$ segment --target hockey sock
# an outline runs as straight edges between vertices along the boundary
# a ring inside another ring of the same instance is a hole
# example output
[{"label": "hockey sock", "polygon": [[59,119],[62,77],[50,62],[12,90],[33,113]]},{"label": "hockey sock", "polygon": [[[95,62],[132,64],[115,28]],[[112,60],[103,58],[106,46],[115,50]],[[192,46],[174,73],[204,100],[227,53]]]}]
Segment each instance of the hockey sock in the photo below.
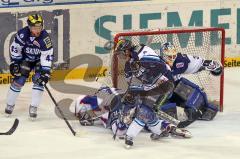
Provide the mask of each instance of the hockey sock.
[{"label": "hockey sock", "polygon": [[32,90],[32,94],[31,105],[37,107],[38,107],[41,101],[43,93],[43,89],[44,91],[43,87],[35,85],[34,85]]},{"label": "hockey sock", "polygon": [[15,105],[16,100],[20,93],[21,89],[22,88],[13,87],[15,86],[11,85],[7,95],[7,104],[13,106]]}]

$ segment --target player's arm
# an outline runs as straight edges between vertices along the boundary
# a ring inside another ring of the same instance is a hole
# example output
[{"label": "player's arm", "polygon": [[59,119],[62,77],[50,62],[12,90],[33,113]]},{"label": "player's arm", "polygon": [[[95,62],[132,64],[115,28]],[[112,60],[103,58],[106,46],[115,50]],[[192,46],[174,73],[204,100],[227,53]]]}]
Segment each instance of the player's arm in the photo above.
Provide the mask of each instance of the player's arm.
[{"label": "player's arm", "polygon": [[24,35],[23,33],[19,32],[18,32],[15,37],[11,45],[10,46],[10,55],[11,59],[10,68],[10,73],[14,76],[19,76],[21,75],[20,70],[20,64],[23,57],[22,54],[22,50],[25,44]]},{"label": "player's arm", "polygon": [[155,78],[151,84],[147,84],[131,85],[129,88],[131,92],[133,92],[140,93],[145,91],[149,91],[157,87],[161,84],[169,80],[166,76],[162,75],[159,75],[159,76]]},{"label": "player's arm", "polygon": [[195,73],[203,70],[210,71],[213,75],[217,75],[216,76],[221,74],[222,70],[222,66],[220,62],[213,60],[207,60],[203,59],[200,57],[190,55],[186,55],[190,62],[188,63],[188,67],[186,71],[183,73]]},{"label": "player's arm", "polygon": [[40,72],[40,76],[38,80],[38,83],[42,84],[47,83],[50,78],[51,70],[53,59],[53,49],[51,40],[49,36],[46,36],[43,40],[42,45],[40,49],[41,49],[40,64],[41,67]]}]

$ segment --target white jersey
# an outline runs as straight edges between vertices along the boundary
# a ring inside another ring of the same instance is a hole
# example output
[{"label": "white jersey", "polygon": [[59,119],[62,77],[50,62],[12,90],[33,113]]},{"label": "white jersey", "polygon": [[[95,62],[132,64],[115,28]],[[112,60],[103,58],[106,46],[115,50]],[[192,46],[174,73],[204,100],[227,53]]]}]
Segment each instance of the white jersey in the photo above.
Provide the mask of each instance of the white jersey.
[{"label": "white jersey", "polygon": [[195,56],[189,55],[178,53],[177,56],[174,61],[172,68],[172,73],[175,78],[179,78],[181,75],[182,74],[192,74],[198,72],[203,66],[204,59]]},{"label": "white jersey", "polygon": [[146,46],[139,47],[141,46],[138,47],[134,50],[138,52],[138,57],[140,61],[143,57],[149,56],[153,58],[157,58],[155,57],[159,58],[159,57],[154,50],[147,46]]}]

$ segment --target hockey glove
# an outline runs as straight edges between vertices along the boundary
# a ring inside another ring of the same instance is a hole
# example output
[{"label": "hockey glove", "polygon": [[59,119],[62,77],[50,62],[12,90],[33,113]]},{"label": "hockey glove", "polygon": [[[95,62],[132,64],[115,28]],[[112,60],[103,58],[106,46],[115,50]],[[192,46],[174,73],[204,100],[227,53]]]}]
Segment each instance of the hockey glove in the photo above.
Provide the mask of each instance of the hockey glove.
[{"label": "hockey glove", "polygon": [[223,67],[222,67],[221,63],[218,62],[213,60],[204,60],[203,65],[205,69],[206,70],[210,71],[212,75],[217,76],[221,75]]},{"label": "hockey glove", "polygon": [[50,77],[50,72],[46,71],[42,71],[39,78],[37,79],[37,83],[40,85],[44,85],[45,84],[49,81]]},{"label": "hockey glove", "polygon": [[19,71],[21,71],[20,64],[19,62],[12,62],[10,65],[10,72],[12,76],[21,76],[21,72]]}]

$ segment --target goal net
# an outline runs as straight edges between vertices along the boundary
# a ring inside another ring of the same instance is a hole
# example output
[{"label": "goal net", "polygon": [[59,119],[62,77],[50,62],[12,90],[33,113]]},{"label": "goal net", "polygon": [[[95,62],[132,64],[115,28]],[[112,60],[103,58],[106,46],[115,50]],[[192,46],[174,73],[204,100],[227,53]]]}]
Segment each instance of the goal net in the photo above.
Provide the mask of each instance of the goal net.
[{"label": "goal net", "polygon": [[[143,31],[124,32],[116,34],[114,39],[115,45],[119,39],[127,39],[131,40],[134,45],[143,44],[149,46],[157,52],[160,56],[160,48],[163,43],[168,42],[173,43],[177,50],[177,51],[182,53],[201,57],[204,59],[211,59],[219,61],[223,64],[224,62],[224,57],[225,33],[224,29],[218,28],[198,28],[182,29],[167,30]],[[208,97],[209,101],[217,103],[220,107],[220,111],[224,110],[223,109],[223,85],[224,75],[218,76],[214,76],[207,71],[202,71],[196,74],[188,75],[183,76],[201,87],[206,93]],[[112,52],[111,69],[111,74],[113,86],[117,88],[123,89],[127,89],[127,83],[124,76],[124,67],[126,61],[118,56]]]}]

